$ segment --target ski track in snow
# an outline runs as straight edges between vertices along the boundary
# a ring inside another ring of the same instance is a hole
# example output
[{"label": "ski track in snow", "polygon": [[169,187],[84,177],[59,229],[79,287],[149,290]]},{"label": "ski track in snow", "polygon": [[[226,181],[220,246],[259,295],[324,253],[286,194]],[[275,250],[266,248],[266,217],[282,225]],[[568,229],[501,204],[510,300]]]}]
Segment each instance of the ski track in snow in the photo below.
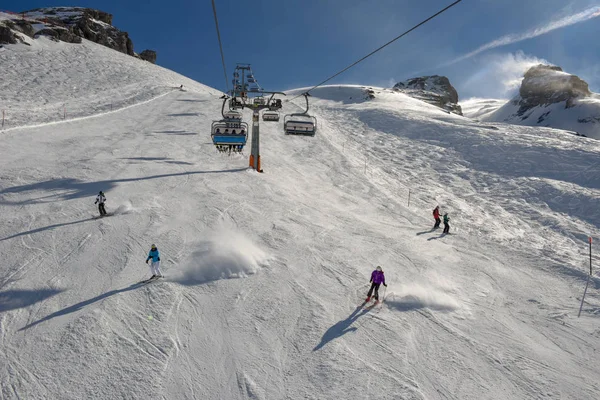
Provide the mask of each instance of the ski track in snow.
[{"label": "ski track in snow", "polygon": [[[593,172],[600,152],[599,143],[548,129],[482,124],[447,113],[403,95],[377,89],[375,101],[361,101],[362,87],[323,87],[314,91],[310,106],[320,120],[316,137],[285,136],[280,123],[261,123],[261,175],[247,169],[249,144],[243,155],[225,156],[213,149],[209,134],[211,121],[220,117],[219,93],[175,74],[85,42],[85,47],[45,44],[44,54],[2,52],[6,62],[26,59],[31,70],[22,88],[25,103],[34,104],[33,89],[40,86],[59,102],[68,98],[58,77],[34,76],[42,61],[57,51],[63,61],[75,52],[74,70],[104,70],[103,78],[89,79],[80,95],[81,117],[104,112],[93,107],[110,97],[137,106],[96,116],[9,130],[3,134],[0,187],[0,393],[6,399],[89,398],[357,399],[366,397],[396,399],[598,398],[600,369],[593,356],[600,343],[598,327],[600,278],[593,277],[581,319],[575,318],[586,277],[586,235],[599,236],[600,179]],[[376,265],[382,265],[389,283],[383,304],[370,308],[358,307],[366,294],[369,274]],[[119,81],[105,91],[102,86],[116,70],[132,71],[143,64],[138,82],[156,78],[139,89],[134,102],[128,89],[118,91]],[[151,243],[159,245],[165,279],[141,285],[149,270],[144,261]],[[431,230],[431,210],[437,203],[451,215],[451,236]],[[106,192],[109,217],[95,219],[94,197],[100,189]],[[172,91],[155,98],[154,86],[190,86],[189,92]],[[296,112],[298,108],[286,102],[284,112]],[[77,83],[87,74],[70,74]]]}]

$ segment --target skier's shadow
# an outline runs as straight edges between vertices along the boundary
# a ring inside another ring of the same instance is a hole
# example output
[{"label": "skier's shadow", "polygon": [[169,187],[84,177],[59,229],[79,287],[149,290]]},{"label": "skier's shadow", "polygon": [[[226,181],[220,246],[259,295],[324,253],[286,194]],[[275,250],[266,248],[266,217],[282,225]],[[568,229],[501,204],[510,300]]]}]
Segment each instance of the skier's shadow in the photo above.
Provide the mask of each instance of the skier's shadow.
[{"label": "skier's shadow", "polygon": [[41,319],[31,323],[23,327],[18,331],[22,331],[30,328],[40,323],[47,321],[56,317],[72,313],[81,309],[86,306],[94,303],[114,295],[136,289],[144,285],[140,282],[139,282],[131,285],[127,287],[120,289],[112,290],[90,299],[86,300],[63,309],[55,312]]},{"label": "skier's shadow", "polygon": [[434,232],[437,228],[433,228],[427,231],[424,231],[416,233],[417,236],[425,234]]},{"label": "skier's shadow", "polygon": [[356,321],[360,316],[364,315],[370,311],[370,308],[363,308],[363,306],[358,306],[349,317],[344,320],[340,321],[326,331],[321,339],[321,341],[312,351],[316,351],[320,349],[328,343],[333,340],[340,337],[349,332],[355,331],[359,328],[351,327],[352,323]]},{"label": "skier's shadow", "polygon": [[427,239],[428,241],[435,240],[442,238],[447,235],[447,233],[444,233],[440,234],[440,235],[436,237],[432,237]]}]

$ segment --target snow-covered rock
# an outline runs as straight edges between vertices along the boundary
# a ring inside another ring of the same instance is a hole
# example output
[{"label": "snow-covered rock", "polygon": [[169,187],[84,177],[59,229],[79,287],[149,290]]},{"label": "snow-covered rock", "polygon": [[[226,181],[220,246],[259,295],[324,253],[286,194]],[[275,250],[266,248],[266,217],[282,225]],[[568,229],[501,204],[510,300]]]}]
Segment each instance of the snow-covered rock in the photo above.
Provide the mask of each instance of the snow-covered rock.
[{"label": "snow-covered rock", "polygon": [[397,83],[393,88],[398,91],[404,92],[410,96],[434,105],[455,114],[462,115],[461,107],[458,104],[458,94],[456,90],[451,84],[448,78],[444,76],[432,75],[434,76],[428,76],[413,78],[406,81]]},{"label": "snow-covered rock", "polygon": [[525,73],[518,95],[495,111],[480,116],[482,120],[497,122],[504,122],[521,125],[551,127],[571,131],[579,135],[600,139],[600,96],[591,92],[586,82],[574,75],[565,72],[558,66],[538,65],[531,68]]}]

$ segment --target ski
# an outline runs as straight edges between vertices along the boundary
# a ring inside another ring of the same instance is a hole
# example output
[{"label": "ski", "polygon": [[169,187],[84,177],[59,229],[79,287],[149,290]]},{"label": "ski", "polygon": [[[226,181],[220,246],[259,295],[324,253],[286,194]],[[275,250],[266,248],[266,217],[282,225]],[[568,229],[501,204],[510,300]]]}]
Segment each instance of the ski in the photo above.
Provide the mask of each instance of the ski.
[{"label": "ski", "polygon": [[104,215],[96,215],[92,216],[93,219],[97,219],[110,216],[114,215],[114,213],[108,213]]},{"label": "ski", "polygon": [[140,284],[144,284],[159,280],[159,279],[164,277],[164,276],[162,277],[152,277],[148,279],[137,282]]}]

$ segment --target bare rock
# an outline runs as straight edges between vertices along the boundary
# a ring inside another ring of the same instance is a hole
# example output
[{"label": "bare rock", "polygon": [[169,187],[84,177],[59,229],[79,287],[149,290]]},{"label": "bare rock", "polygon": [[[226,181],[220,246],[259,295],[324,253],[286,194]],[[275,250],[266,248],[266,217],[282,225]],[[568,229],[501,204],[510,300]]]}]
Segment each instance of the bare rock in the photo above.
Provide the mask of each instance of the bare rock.
[{"label": "bare rock", "polygon": [[406,81],[397,83],[392,89],[402,92],[410,96],[426,102],[448,111],[462,116],[462,110],[458,102],[459,98],[456,90],[451,84],[448,78],[444,76],[432,75],[434,76],[428,76],[413,78]]},{"label": "bare rock", "polygon": [[15,35],[11,29],[9,27],[5,26],[0,26],[0,44],[15,44],[17,43],[17,39]]},{"label": "bare rock", "polygon": [[142,51],[139,55],[140,58],[147,61],[153,63],[151,64],[155,64],[156,63],[157,55],[156,51],[147,49],[147,50]]}]

